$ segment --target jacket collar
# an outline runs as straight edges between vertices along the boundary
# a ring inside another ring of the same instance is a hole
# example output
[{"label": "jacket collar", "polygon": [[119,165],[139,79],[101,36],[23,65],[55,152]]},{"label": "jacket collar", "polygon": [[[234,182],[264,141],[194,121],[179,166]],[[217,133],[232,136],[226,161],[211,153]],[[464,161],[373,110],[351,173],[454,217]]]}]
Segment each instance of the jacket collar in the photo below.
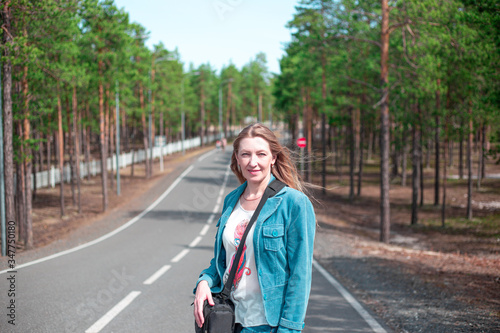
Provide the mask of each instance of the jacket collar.
[{"label": "jacket collar", "polygon": [[[272,197],[268,199],[261,211],[257,220],[256,223],[259,223],[260,221],[264,221],[272,215],[276,211],[278,207],[281,202],[282,198],[276,197],[288,188],[284,187],[279,193]],[[225,223],[231,214],[240,197],[246,188],[247,183],[246,181],[238,187],[233,193],[233,195],[229,198],[226,209],[222,214],[222,215],[217,226],[220,224],[225,225]],[[271,176],[268,184],[277,178],[271,173]]]}]

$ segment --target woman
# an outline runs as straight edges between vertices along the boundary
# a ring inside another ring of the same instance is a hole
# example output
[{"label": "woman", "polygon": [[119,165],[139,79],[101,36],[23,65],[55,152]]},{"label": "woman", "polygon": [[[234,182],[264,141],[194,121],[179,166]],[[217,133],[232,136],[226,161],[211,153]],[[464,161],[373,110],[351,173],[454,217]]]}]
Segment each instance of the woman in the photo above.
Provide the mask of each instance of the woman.
[{"label": "woman", "polygon": [[242,184],[225,198],[222,214],[217,224],[218,228],[215,243],[214,256],[208,268],[201,272],[195,290],[194,314],[196,323],[200,328],[203,324],[203,304],[206,299],[210,305],[214,305],[211,293],[217,293],[221,291],[227,278],[241,237],[268,184],[276,178],[288,186],[267,201],[247,237],[243,254],[233,282],[231,297],[235,305],[235,314],[238,332],[246,333],[255,332],[298,332],[302,331],[310,291],[315,227],[315,216],[312,204],[305,194],[296,169],[286,148],[282,147],[273,132],[261,124],[254,124],[245,128],[234,141],[231,168]]}]

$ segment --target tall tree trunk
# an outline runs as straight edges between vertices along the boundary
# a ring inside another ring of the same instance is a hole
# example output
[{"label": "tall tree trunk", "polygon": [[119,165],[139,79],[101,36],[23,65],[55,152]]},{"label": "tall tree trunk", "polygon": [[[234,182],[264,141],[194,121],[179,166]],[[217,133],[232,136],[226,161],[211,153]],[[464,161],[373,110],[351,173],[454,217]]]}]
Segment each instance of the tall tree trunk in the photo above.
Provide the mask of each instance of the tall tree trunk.
[{"label": "tall tree trunk", "polygon": [[[329,123],[328,132],[328,149],[331,150],[333,149],[333,131],[333,125],[332,127]],[[294,141],[292,137],[292,142],[295,142],[295,139]]]},{"label": "tall tree trunk", "polygon": [[[23,243],[25,239],[25,228],[26,212],[25,208],[26,206],[25,183],[25,172],[24,165],[21,161],[17,161],[16,164],[16,198],[17,218],[13,219],[14,221],[18,221],[18,240]],[[24,150],[22,146],[20,148],[20,153],[23,154]],[[18,130],[19,132],[21,126],[19,122]]]},{"label": "tall tree trunk", "polygon": [[[412,164],[413,168],[412,179],[412,205],[411,224],[415,226],[418,222],[418,200],[420,176],[420,151],[419,147],[420,143],[420,130],[417,125],[418,121],[415,121],[412,130],[413,151],[412,156]],[[416,106],[414,111],[416,116],[418,111]]]},{"label": "tall tree trunk", "polygon": [[[90,153],[91,134],[91,126],[87,125],[84,129],[85,152],[85,161],[87,169],[87,179],[89,182],[91,178],[90,159],[91,151]],[[90,119],[90,110],[89,101],[87,100],[86,104],[86,108],[85,110],[87,119]]]},{"label": "tall tree trunk", "polygon": [[71,124],[72,122],[72,112],[70,106],[69,100],[66,98],[66,119],[68,131],[67,144],[69,160],[70,172],[71,191],[72,195],[72,199],[73,207],[77,205],[76,192],[75,185],[76,187],[75,162],[74,153],[75,149],[74,142],[74,138]]},{"label": "tall tree trunk", "polygon": [[[326,57],[323,51],[322,54],[321,60],[322,68],[322,100],[323,104],[322,121],[322,176],[322,194],[326,196],[326,143],[327,145],[326,138],[326,107],[327,103],[326,98],[327,97],[326,90],[327,86],[326,85]],[[323,8],[322,11],[323,14]]]},{"label": "tall tree trunk", "polygon": [[232,80],[230,80],[229,79],[228,84],[227,104],[226,115],[224,121],[224,130],[225,136],[226,138],[231,135],[229,132],[229,122],[230,114],[232,106]]},{"label": "tall tree trunk", "polygon": [[57,142],[57,146],[58,162],[60,174],[60,199],[61,217],[65,215],[64,192],[64,142],[63,138],[62,115],[62,105],[59,91],[58,87],[57,100],[58,123]]},{"label": "tall tree trunk", "polygon": [[[111,158],[114,154],[116,150],[115,149],[115,138],[116,116],[116,112],[110,111],[110,115],[109,136],[109,143],[110,147],[109,148],[110,156]],[[111,173],[110,177],[111,183],[111,189],[115,188],[115,182],[114,184],[115,178],[114,172],[115,166],[115,160],[112,158],[111,165]],[[118,170],[115,171],[118,172]]]},{"label": "tall tree trunk", "polygon": [[[83,154],[84,148],[83,134],[84,126],[82,122],[82,111],[78,111],[77,114],[78,115],[77,122],[77,128],[79,148],[80,156],[78,160],[81,162],[81,155]],[[81,175],[80,178],[82,178]]]},{"label": "tall tree trunk", "polygon": [[230,125],[231,129],[232,129],[236,122],[236,112],[235,99],[232,99],[231,108],[231,121]]},{"label": "tall tree trunk", "polygon": [[59,142],[58,132],[57,130],[53,132],[51,138],[52,146],[54,154],[53,155],[52,161],[54,165],[54,169],[58,169],[59,167],[59,158],[58,160],[59,154],[58,146]]},{"label": "tall tree trunk", "polygon": [[[90,180],[90,127],[88,124],[87,126],[83,125],[83,131],[82,129],[83,139],[84,146],[83,144],[84,156],[85,165],[87,168],[87,180]],[[85,113],[86,117],[89,117],[89,105],[88,100],[85,104]]]},{"label": "tall tree trunk", "polygon": [[467,219],[471,220],[473,216],[472,207],[472,154],[473,134],[473,130],[472,107],[472,102],[470,102],[469,109],[469,126],[468,130],[467,153],[467,157],[468,179],[468,185],[467,208]]},{"label": "tall tree trunk", "polygon": [[484,140],[485,135],[484,130],[485,132],[485,128],[484,121],[479,127],[480,139],[480,143],[478,161],[477,183],[477,189],[479,190],[481,186],[481,182],[483,177],[484,177],[484,168],[483,170],[484,164],[484,156],[485,142],[485,138]]},{"label": "tall tree trunk", "polygon": [[[150,107],[151,113],[151,128],[150,126],[151,133],[149,133],[150,147],[149,146],[150,153],[151,153],[149,157],[150,159],[150,177],[152,176],[153,172],[154,161],[153,154],[153,150],[155,139],[155,118],[154,97],[154,92],[151,88],[150,95],[150,99],[151,97],[150,103],[151,103]],[[151,73],[152,77],[152,82],[154,82],[154,72],[155,74],[154,68]]]},{"label": "tall tree trunk", "polygon": [[458,165],[459,173],[459,179],[463,179],[464,172],[463,159],[463,152],[464,132],[464,126],[465,126],[463,117],[462,116],[460,121],[459,140],[459,167]]},{"label": "tall tree trunk", "polygon": [[389,148],[390,144],[389,139],[389,106],[388,102],[389,98],[388,75],[389,38],[389,11],[388,0],[381,0],[382,13],[381,34],[381,86],[382,90],[381,113],[381,164],[381,195],[380,240],[388,244],[390,235],[390,202],[389,191],[390,187],[389,172]]},{"label": "tall tree trunk", "polygon": [[90,141],[91,133],[90,126],[86,126],[84,129],[84,135],[85,149],[85,153],[84,157],[87,170],[87,180],[90,181],[91,177],[90,157]]},{"label": "tall tree trunk", "polygon": [[432,147],[432,138],[429,136],[427,139],[425,161],[425,168],[428,169],[430,168],[430,164]]},{"label": "tall tree trunk", "polygon": [[[21,140],[18,150],[16,165],[16,200],[15,198],[17,216],[16,221],[18,221],[18,240],[23,243],[25,239],[26,213],[25,207],[26,207],[25,179],[25,166],[24,161],[21,160],[25,153],[24,150],[24,145]],[[18,137],[23,138],[22,122],[20,121],[16,121],[16,128]]]},{"label": "tall tree trunk", "polygon": [[[151,120],[152,118],[151,125],[151,130],[152,128],[151,134],[151,138],[153,146],[154,146],[156,134],[156,118],[155,99],[155,90],[151,89]],[[152,76],[152,81],[154,84],[155,76],[155,72],[154,67],[153,65]]]},{"label": "tall tree trunk", "polygon": [[[423,147],[422,135],[422,131],[420,131],[420,135],[419,156],[419,165],[420,173],[419,171],[420,179],[420,183],[419,181],[420,189],[420,207],[423,207],[424,203],[424,193],[425,195],[424,189],[424,185],[425,185],[424,181],[424,177],[423,156],[423,151],[422,147]],[[422,124],[420,123],[419,125],[421,129],[422,128]]]},{"label": "tall tree trunk", "polygon": [[262,122],[262,95],[260,92],[258,95],[258,121],[261,122]]},{"label": "tall tree trunk", "polygon": [[449,143],[447,144],[449,145],[448,150],[448,166],[451,168],[453,165],[454,147],[454,143],[453,140],[448,140]]},{"label": "tall tree trunk", "polygon": [[[358,198],[361,194],[363,165],[364,161],[364,154],[363,154],[365,130],[364,112],[362,108],[360,111],[360,119],[361,125],[360,129],[359,154],[358,175],[357,194]],[[364,95],[363,95],[361,104],[364,105]]]},{"label": "tall tree trunk", "polygon": [[374,137],[375,137],[373,128],[370,126],[369,134],[368,139],[367,158],[368,161],[371,161],[373,152],[373,147]]},{"label": "tall tree trunk", "polygon": [[350,107],[350,117],[349,136],[349,178],[350,182],[349,191],[349,199],[352,203],[354,196],[354,179],[355,157],[355,120],[355,109],[352,107]]},{"label": "tall tree trunk", "polygon": [[[112,160],[113,152],[111,147],[112,145],[112,125],[110,120],[110,116],[112,112],[110,110],[110,91],[109,84],[110,83],[106,84],[105,93],[106,97],[105,102],[105,138],[108,151],[108,155]],[[111,160],[110,166],[111,164],[111,169],[109,174],[110,184],[111,189],[115,188],[114,187],[114,166]],[[106,163],[107,166],[107,160]]]},{"label": "tall tree trunk", "polygon": [[[51,133],[50,132],[46,134],[46,138],[47,142],[46,144],[47,150],[47,165],[46,169],[49,173],[51,172],[52,164],[52,151],[51,149],[52,145],[52,141],[53,141]],[[49,125],[51,122],[51,120],[49,116]]]},{"label": "tall tree trunk", "polygon": [[129,130],[127,125],[126,125],[128,120],[126,115],[126,111],[124,106],[123,103],[120,106],[120,113],[121,125],[122,127],[120,133],[120,139],[121,145],[124,149],[120,151],[128,151],[130,150],[129,145]]},{"label": "tall tree trunk", "polygon": [[487,139],[488,135],[488,130],[489,126],[486,126],[486,122],[483,122],[482,133],[481,154],[481,179],[485,178],[485,153],[489,151],[489,143]]},{"label": "tall tree trunk", "polygon": [[313,166],[312,162],[313,156],[312,152],[313,138],[313,125],[312,127],[313,119],[313,112],[312,105],[311,101],[310,88],[307,88],[307,115],[308,113],[307,122],[307,180],[312,182],[312,172]]},{"label": "tall tree trunk", "polygon": [[[435,119],[436,124],[435,133],[435,166],[434,189],[434,205],[437,206],[439,205],[440,177],[440,118],[438,114],[436,114]],[[436,94],[437,99],[439,95],[438,93],[437,93]]]},{"label": "tall tree trunk", "polygon": [[164,110],[163,101],[161,101],[161,105],[162,107],[159,113],[159,135],[163,138],[165,138],[165,140],[162,145],[166,144],[165,129],[164,113],[163,110]]},{"label": "tall tree trunk", "polygon": [[200,132],[201,146],[204,147],[205,145],[205,138],[204,134],[205,130],[205,117],[206,119],[205,110],[205,94],[203,80],[203,75],[201,75],[201,82],[200,103]]},{"label": "tall tree trunk", "polygon": [[478,149],[478,144],[479,140],[478,135],[479,137],[479,130],[476,130],[476,131],[473,136],[473,141],[474,145],[473,152],[476,153],[477,153]]},{"label": "tall tree trunk", "polygon": [[400,154],[398,146],[396,140],[399,141],[398,134],[399,133],[394,133],[395,131],[393,133],[394,139],[391,145],[392,147],[391,151],[393,152],[391,153],[392,159],[392,172],[391,172],[393,177],[397,177],[399,174]]},{"label": "tall tree trunk", "polygon": [[77,95],[76,86],[73,86],[72,104],[73,124],[73,140],[75,149],[74,150],[75,171],[78,197],[77,201],[78,209],[78,213],[81,214],[81,188],[80,165],[80,148],[78,128],[77,119],[77,111],[78,113],[77,104]]},{"label": "tall tree trunk", "polygon": [[42,151],[43,147],[42,145],[40,131],[36,130],[35,132],[34,130],[34,137],[37,143],[38,143],[38,147],[34,153],[33,151],[33,189],[32,194],[33,200],[36,200],[38,182],[37,175],[41,170],[40,170],[42,162],[43,162],[42,157]]},{"label": "tall tree trunk", "polygon": [[339,142],[339,138],[337,134],[341,130],[334,126],[333,127],[333,134],[334,142],[332,146],[333,146],[333,152],[335,168],[338,178],[339,183],[341,182],[342,176],[342,172],[340,164]]},{"label": "tall tree trunk", "polygon": [[131,165],[131,172],[130,176],[133,177],[134,177],[134,173],[135,159],[135,152],[133,148],[131,151],[132,156]]},{"label": "tall tree trunk", "polygon": [[424,203],[424,177],[423,156],[423,145],[424,147],[423,138],[423,133],[422,129],[423,127],[422,120],[424,116],[423,116],[420,108],[420,104],[419,101],[417,105],[418,123],[418,127],[420,131],[419,140],[419,173],[420,179],[419,183],[420,187],[420,207],[423,207]]},{"label": "tall tree trunk", "polygon": [[99,114],[100,134],[99,132],[100,139],[101,161],[101,173],[103,201],[103,211],[107,211],[108,205],[107,171],[107,151],[106,128],[106,123],[104,105],[104,89],[102,79],[103,81],[103,70],[104,64],[102,60],[99,60],[98,64],[99,70],[99,84],[98,88],[99,100]]},{"label": "tall tree trunk", "polygon": [[[23,157],[24,162],[25,180],[25,216],[24,239],[25,249],[31,249],[33,245],[32,216],[32,188],[31,184],[32,164],[32,153],[29,142],[30,142],[30,133],[31,131],[29,117],[30,119],[28,88],[28,81],[27,77],[28,73],[28,68],[26,64],[23,69],[23,75],[22,84],[24,105],[23,134],[23,143],[25,146],[25,153]],[[25,39],[27,36],[27,32],[25,27],[23,32]]]},{"label": "tall tree trunk", "polygon": [[403,150],[402,165],[402,169],[401,186],[406,186],[407,178],[407,170],[408,146],[406,134],[407,131],[406,126],[403,130],[402,140]]},{"label": "tall tree trunk", "polygon": [[436,125],[435,130],[435,169],[434,192],[434,204],[435,206],[439,205],[440,173],[440,91],[441,79],[437,77],[436,84],[437,82],[437,87],[435,95],[436,95],[436,108],[435,121]]},{"label": "tall tree trunk", "polygon": [[3,33],[3,53],[5,57],[3,63],[3,122],[4,144],[4,170],[5,192],[5,209],[6,221],[16,221],[15,205],[14,200],[15,193],[14,184],[14,170],[13,147],[13,123],[12,100],[12,64],[10,59],[11,53],[10,51],[12,42],[11,19],[11,1],[8,0],[4,2],[2,15],[4,32]]},{"label": "tall tree trunk", "polygon": [[[149,133],[146,118],[146,113],[144,101],[144,94],[142,84],[140,84],[139,91],[139,95],[141,110],[141,119],[143,130],[143,141],[145,152],[147,157],[149,153],[148,146],[149,148]],[[149,158],[145,158],[145,174],[146,178],[150,178],[150,162]]]},{"label": "tall tree trunk", "polygon": [[449,141],[447,133],[447,128],[448,122],[446,122],[445,129],[446,136],[443,155],[443,190],[442,199],[441,220],[442,224],[441,222],[442,227],[445,227],[446,211],[446,205],[447,183],[447,167],[448,141]]},{"label": "tall tree trunk", "polygon": [[[307,97],[306,88],[302,88],[303,113],[303,134],[307,141],[308,135],[308,102]],[[308,163],[302,163],[306,165],[304,166],[305,170],[302,170],[304,174],[303,175],[304,179],[305,177],[306,182],[310,182],[309,176],[309,172],[308,174],[307,167]],[[306,156],[302,156],[303,160],[307,160],[308,159],[304,157]],[[310,142],[306,141],[308,145]]]}]

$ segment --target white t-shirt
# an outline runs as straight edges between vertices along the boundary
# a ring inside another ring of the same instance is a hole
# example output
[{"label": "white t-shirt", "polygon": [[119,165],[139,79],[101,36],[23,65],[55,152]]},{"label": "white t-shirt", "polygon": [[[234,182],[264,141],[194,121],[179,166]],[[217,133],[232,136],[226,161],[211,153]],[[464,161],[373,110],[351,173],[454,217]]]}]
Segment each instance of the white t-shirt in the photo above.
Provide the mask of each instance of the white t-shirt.
[{"label": "white t-shirt", "polygon": [[[235,321],[245,327],[268,325],[265,315],[265,311],[256,268],[253,238],[255,227],[255,222],[247,236],[244,249],[240,259],[240,264],[235,276],[231,293],[231,298],[235,305]],[[227,221],[223,234],[223,244],[226,251],[226,263],[228,263],[224,276],[224,282],[227,281],[238,246],[248,224],[253,214],[253,211],[247,211],[242,208],[239,200],[237,205]]]}]

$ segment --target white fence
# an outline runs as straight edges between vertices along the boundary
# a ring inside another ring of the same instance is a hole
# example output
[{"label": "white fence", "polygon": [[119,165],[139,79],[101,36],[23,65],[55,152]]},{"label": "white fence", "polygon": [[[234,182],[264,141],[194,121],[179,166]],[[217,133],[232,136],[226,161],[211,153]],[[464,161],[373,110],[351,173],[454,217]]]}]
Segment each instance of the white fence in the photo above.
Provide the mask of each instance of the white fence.
[{"label": "white fence", "polygon": [[[36,173],[36,188],[55,187],[55,185],[61,182],[61,177],[68,184],[71,180],[71,170],[69,164],[66,164],[63,169],[63,178],[59,169],[52,166],[50,170],[42,171]],[[150,153],[150,150],[141,149],[127,153],[120,154],[119,159],[120,169],[125,168],[133,163],[138,163],[143,162]],[[153,159],[172,154],[183,150],[182,141],[176,142],[172,142],[160,147],[153,147],[152,151],[153,155]],[[90,160],[88,167],[86,163],[80,161],[80,178],[87,177],[89,171],[91,176],[95,176],[101,173],[101,165],[100,160]],[[201,146],[201,141],[200,137],[184,140],[184,148],[185,150]],[[116,153],[112,157],[107,157],[107,170],[116,170]],[[205,143],[209,143],[217,140],[213,134],[205,138]],[[34,178],[32,174],[31,179],[32,189],[34,189]]]}]

